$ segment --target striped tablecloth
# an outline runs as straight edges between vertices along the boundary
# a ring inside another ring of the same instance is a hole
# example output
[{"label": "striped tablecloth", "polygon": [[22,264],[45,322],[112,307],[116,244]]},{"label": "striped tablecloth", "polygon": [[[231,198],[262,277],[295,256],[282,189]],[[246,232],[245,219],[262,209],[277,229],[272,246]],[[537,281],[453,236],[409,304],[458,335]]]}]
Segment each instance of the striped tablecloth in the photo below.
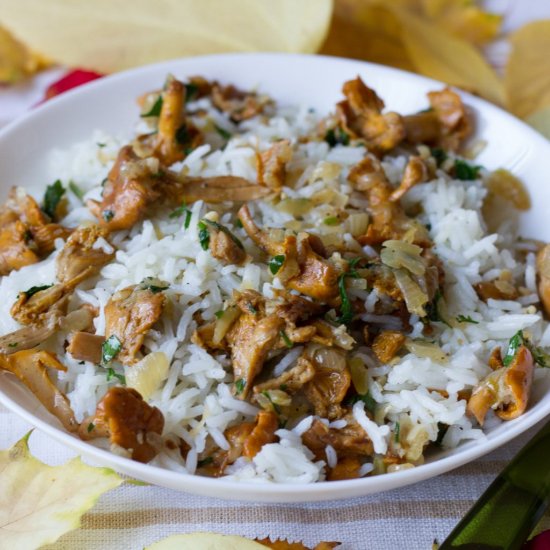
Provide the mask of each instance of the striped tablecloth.
[{"label": "striped tablecloth", "polygon": [[[495,477],[536,431],[536,427],[506,446],[474,462],[441,476],[412,486],[358,499],[312,504],[290,504],[272,505],[236,502],[188,495],[157,487],[126,484],[104,495],[94,509],[83,517],[82,527],[62,537],[56,544],[49,546],[48,550],[139,550],[151,543],[172,534],[206,530],[252,537],[286,538],[314,545],[321,540],[337,540],[342,542],[341,550],[429,550],[434,539],[442,541]],[[45,87],[63,73],[58,69],[53,69],[40,75],[33,81],[8,90],[0,90],[0,126],[22,113],[41,99]],[[487,8],[506,13],[505,30],[510,30],[534,18],[550,16],[550,3],[539,0],[486,0]],[[39,432],[34,432],[30,442],[31,450],[40,459],[50,464],[61,464],[73,456],[71,451],[54,442]],[[29,430],[30,426],[0,406],[0,448],[11,446]],[[488,49],[488,56],[497,68],[501,68],[506,55],[506,46],[498,43]],[[550,529],[550,515],[541,521],[539,528]]]}]

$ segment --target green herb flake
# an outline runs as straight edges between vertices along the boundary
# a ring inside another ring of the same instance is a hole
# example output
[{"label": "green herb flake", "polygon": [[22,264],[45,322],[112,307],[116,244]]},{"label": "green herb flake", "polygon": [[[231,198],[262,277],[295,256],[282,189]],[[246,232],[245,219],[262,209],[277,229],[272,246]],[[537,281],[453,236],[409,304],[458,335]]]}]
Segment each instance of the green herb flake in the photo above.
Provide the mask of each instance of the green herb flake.
[{"label": "green herb flake", "polygon": [[82,202],[83,202],[84,193],[78,186],[74,181],[70,180],[68,184],[68,186],[72,193]]},{"label": "green herb flake", "polygon": [[88,433],[92,432],[95,428],[95,424],[93,423],[89,423],[87,427],[87,431]]},{"label": "green herb flake", "polygon": [[97,147],[100,148],[104,148],[106,145],[106,143],[100,142],[96,143]]},{"label": "green herb flake", "polygon": [[185,92],[186,90],[185,99],[185,103],[189,102],[193,100],[198,97],[199,91],[199,87],[196,85],[192,83],[187,83],[183,86],[185,86]]},{"label": "green herb flake", "polygon": [[212,456],[209,456],[205,458],[197,461],[197,467],[203,467],[213,463],[214,460]]},{"label": "green herb flake", "polygon": [[467,181],[474,180],[478,178],[481,166],[475,166],[471,165],[467,162],[461,159],[455,159],[454,167],[455,169],[455,177],[460,180]]},{"label": "green herb flake", "polygon": [[225,140],[230,140],[232,136],[232,134],[226,130],[222,128],[217,125],[214,125],[214,127],[217,133]]},{"label": "green herb flake", "polygon": [[245,379],[241,378],[235,381],[235,383],[236,395],[240,395],[243,392],[246,385],[246,383]]},{"label": "green herb flake", "polygon": [[214,314],[217,319],[220,319],[224,314],[224,310],[218,310],[220,311],[216,311],[215,314]]},{"label": "green herb flake", "polygon": [[376,401],[372,397],[368,391],[366,394],[359,394],[352,397],[349,401],[349,405],[351,406],[357,402],[362,401],[365,405],[366,409],[373,414],[375,413],[376,405]]},{"label": "green herb flake", "polygon": [[251,314],[256,315],[258,312],[256,308],[251,304],[253,303],[247,302],[246,304],[246,308],[248,309]]},{"label": "green herb flake", "polygon": [[289,387],[285,384],[281,384],[279,388],[282,391],[286,391],[288,388]]},{"label": "green herb flake", "polygon": [[187,127],[184,123],[176,132],[175,137],[177,142],[181,145],[189,145],[191,138]]},{"label": "green herb flake", "polygon": [[284,330],[281,330],[279,333],[284,343],[287,348],[292,348],[294,344],[292,341],[288,336]]},{"label": "green herb flake", "polygon": [[107,222],[109,222],[113,219],[115,214],[114,211],[110,210],[104,210],[102,213],[102,215],[103,219]]},{"label": "green herb flake", "polygon": [[340,219],[336,216],[330,216],[332,217],[328,217],[323,220],[323,223],[328,226],[334,226],[340,224]]},{"label": "green herb flake", "polygon": [[358,274],[354,267],[361,258],[357,258],[349,262],[350,270],[339,275],[338,280],[338,287],[341,300],[341,304],[340,308],[341,314],[337,321],[339,322],[348,325],[353,317],[353,308],[346,289],[346,278],[357,278]]},{"label": "green herb flake", "polygon": [[150,291],[154,294],[161,292],[169,288],[169,284],[163,285],[156,284],[157,280],[150,277],[146,277],[140,284],[141,289]]},{"label": "green herb flake", "polygon": [[394,439],[395,443],[399,443],[400,441],[400,423],[398,422],[396,422],[395,426],[394,435]]},{"label": "green herb flake", "polygon": [[152,117],[156,117],[160,116],[163,104],[163,99],[162,95],[159,95],[149,111],[140,115],[143,118]]},{"label": "green herb flake", "polygon": [[27,299],[29,299],[35,294],[42,291],[47,289],[53,286],[53,284],[48,284],[50,285],[34,286],[29,288],[28,290],[24,291],[24,293],[27,297]]},{"label": "green herb flake", "polygon": [[116,378],[120,383],[124,385],[126,384],[126,380],[124,375],[117,373],[113,368],[109,368],[108,367],[106,376],[107,382],[109,382],[114,378]]},{"label": "green herb flake", "polygon": [[241,241],[228,229],[224,226],[214,221],[206,219],[202,220],[207,224],[219,231],[224,233],[242,250],[244,250],[244,247]]},{"label": "green herb flake", "polygon": [[435,160],[436,161],[436,165],[439,167],[447,160],[448,156],[445,150],[441,148],[437,147],[435,147],[430,149],[431,155]]},{"label": "green herb flake", "polygon": [[282,266],[285,260],[285,255],[277,255],[272,258],[269,262],[269,268],[270,272],[274,275],[276,275]]},{"label": "green herb flake", "polygon": [[191,221],[192,216],[192,212],[190,210],[186,210],[185,215],[184,224],[184,229],[188,229]]},{"label": "green herb flake", "polygon": [[200,245],[203,250],[208,250],[210,241],[210,237],[209,232],[206,225],[203,221],[198,221],[198,237]]},{"label": "green herb flake", "polygon": [[348,134],[340,128],[338,127],[330,129],[326,132],[324,140],[329,144],[329,146],[333,147],[337,145],[343,145],[347,146],[350,142],[350,138]]},{"label": "green herb flake", "polygon": [[47,187],[44,197],[42,209],[51,219],[55,219],[56,210],[65,192],[65,189],[62,184],[60,180],[56,180],[55,182]]},{"label": "green herb flake", "polygon": [[550,368],[550,356],[540,347],[534,346],[524,335],[522,330],[519,330],[510,340],[506,354],[503,360],[503,366],[509,366],[512,362],[519,348],[523,345],[527,347],[532,354],[533,360],[536,364],[542,367]]},{"label": "green herb flake", "polygon": [[17,347],[19,343],[17,342],[11,342],[13,343],[9,343],[8,346],[9,348],[13,348]]},{"label": "green herb flake", "polygon": [[474,320],[471,316],[458,315],[456,318],[456,320],[460,323],[464,323],[479,324],[479,322]]},{"label": "green herb flake", "polygon": [[234,225],[238,228],[243,228],[243,226],[242,221],[238,218],[237,218]]},{"label": "green herb flake", "polygon": [[281,412],[280,406],[273,402],[273,401],[268,391],[262,391],[261,393],[268,399],[272,406],[274,411],[278,414],[282,413]]},{"label": "green herb flake", "polygon": [[109,363],[122,349],[122,345],[120,339],[115,335],[111,335],[108,339],[103,342],[102,347],[102,362],[105,364]]}]

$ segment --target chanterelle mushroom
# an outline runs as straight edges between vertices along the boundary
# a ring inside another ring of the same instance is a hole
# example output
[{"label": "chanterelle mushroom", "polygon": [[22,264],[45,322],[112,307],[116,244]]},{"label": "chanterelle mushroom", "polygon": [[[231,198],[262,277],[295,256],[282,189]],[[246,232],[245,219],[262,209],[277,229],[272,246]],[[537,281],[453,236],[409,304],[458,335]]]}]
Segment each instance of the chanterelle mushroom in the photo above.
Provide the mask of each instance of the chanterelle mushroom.
[{"label": "chanterelle mushroom", "polygon": [[67,398],[55,385],[50,379],[47,368],[51,368],[60,371],[67,371],[66,367],[59,362],[54,354],[43,350],[22,350],[8,356],[0,354],[0,369],[12,373],[23,382],[49,412],[58,418],[65,428],[69,431],[76,431],[78,426]]},{"label": "chanterelle mushroom", "polygon": [[147,404],[135,389],[123,387],[115,387],[110,389],[100,401],[94,416],[86,418],[80,425],[79,434],[82,439],[92,439],[98,437],[109,437],[112,444],[127,450],[131,455],[132,459],[145,463],[153,459],[158,452],[158,445],[155,439],[162,434],[164,426],[164,418],[160,410]]},{"label": "chanterelle mushroom", "polygon": [[509,420],[519,417],[525,410],[528,403],[533,378],[534,366],[533,356],[527,346],[521,345],[517,351],[510,365],[502,367],[492,372],[475,387],[468,402],[467,411],[475,417],[481,426],[483,425],[485,417],[490,408],[494,408],[496,413],[502,420]]},{"label": "chanterelle mushroom", "polygon": [[142,284],[128,287],[116,292],[109,300],[105,307],[105,315],[106,339],[114,335],[121,343],[122,347],[116,359],[125,364],[132,364],[139,360],[136,356],[142,345],[147,331],[159,320],[166,302],[166,298],[162,290],[152,289]]}]

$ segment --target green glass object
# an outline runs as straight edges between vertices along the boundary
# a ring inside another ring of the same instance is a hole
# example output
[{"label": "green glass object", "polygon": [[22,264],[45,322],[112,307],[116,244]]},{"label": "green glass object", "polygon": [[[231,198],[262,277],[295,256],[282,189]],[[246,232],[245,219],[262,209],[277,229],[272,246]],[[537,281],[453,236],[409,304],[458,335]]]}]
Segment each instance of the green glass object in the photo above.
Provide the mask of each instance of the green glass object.
[{"label": "green glass object", "polygon": [[534,529],[550,503],[550,421],[534,437],[518,454],[494,481],[441,545],[439,550],[514,550],[520,548]]}]

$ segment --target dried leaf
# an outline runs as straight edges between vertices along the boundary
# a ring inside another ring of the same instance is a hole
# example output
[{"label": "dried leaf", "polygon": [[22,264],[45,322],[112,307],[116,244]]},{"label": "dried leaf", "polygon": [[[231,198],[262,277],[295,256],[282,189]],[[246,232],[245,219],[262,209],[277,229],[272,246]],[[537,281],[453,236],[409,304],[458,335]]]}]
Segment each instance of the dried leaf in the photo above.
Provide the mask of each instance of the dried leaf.
[{"label": "dried leaf", "polygon": [[35,55],[4,28],[0,26],[0,83],[14,83],[31,74],[43,66],[45,63],[41,58]]},{"label": "dried leaf", "polygon": [[505,96],[502,82],[477,50],[465,41],[451,35],[446,31],[407,11],[393,9],[394,13],[399,16],[402,26],[402,38],[409,55],[418,71],[428,76],[477,93],[498,104],[503,104]]},{"label": "dried leaf", "polygon": [[541,109],[528,116],[525,120],[526,122],[542,134],[547,138],[550,139],[550,105]]},{"label": "dried leaf", "polygon": [[161,540],[145,548],[145,550],[211,550],[215,549],[232,550],[265,550],[265,546],[251,540],[238,536],[225,535],[213,533],[198,532],[182,535],[174,535]]},{"label": "dried leaf", "polygon": [[486,12],[472,0],[421,0],[425,14],[437,24],[446,30],[472,44],[481,45],[488,43],[498,35],[503,19],[502,15]]},{"label": "dried leaf", "polygon": [[65,533],[79,527],[81,516],[92,507],[103,493],[120,485],[124,481],[115,472],[107,468],[90,467],[77,458],[61,466],[52,467],[41,462],[30,454],[28,446],[29,433],[11,448],[0,452],[0,484],[2,497],[0,501],[0,547],[4,549],[11,548],[23,548],[32,550],[55,541]]},{"label": "dried leaf", "polygon": [[509,109],[522,118],[526,117],[550,105],[550,58],[548,54],[550,47],[550,20],[541,20],[526,25],[514,33],[510,37],[512,49],[508,62],[505,78],[505,82]]},{"label": "dried leaf", "polygon": [[68,66],[77,66],[103,72],[110,72],[170,58],[228,51],[266,51],[315,52],[326,36],[332,8],[332,0],[281,0],[274,2],[267,0],[235,0],[231,2],[183,0],[133,0],[130,9],[120,9],[120,3],[109,0],[96,0],[92,2],[84,0],[49,0],[45,2],[41,0],[0,0],[0,10],[3,24],[29,46]]}]

